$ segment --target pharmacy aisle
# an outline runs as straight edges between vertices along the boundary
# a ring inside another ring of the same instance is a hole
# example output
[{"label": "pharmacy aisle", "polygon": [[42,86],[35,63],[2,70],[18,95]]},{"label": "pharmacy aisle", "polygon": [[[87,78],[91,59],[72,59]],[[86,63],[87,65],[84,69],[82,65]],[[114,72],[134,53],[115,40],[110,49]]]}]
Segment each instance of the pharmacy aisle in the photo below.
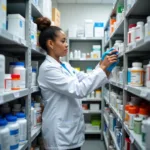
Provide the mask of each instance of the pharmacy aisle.
[{"label": "pharmacy aisle", "polygon": [[[3,150],[11,150],[9,149],[22,150],[31,149],[31,145],[36,148],[40,148],[40,146],[42,150],[43,145],[40,134],[41,130],[41,123],[42,107],[41,97],[39,93],[39,89],[37,83],[37,77],[38,69],[40,61],[44,60],[46,53],[42,49],[37,46],[37,26],[34,22],[37,17],[44,16],[51,18],[51,1],[36,1],[26,0],[28,1],[8,0],[1,0],[0,3],[0,53],[0,149]],[[8,25],[5,24],[8,23]]]},{"label": "pharmacy aisle", "polygon": [[149,76],[150,72],[149,68],[150,52],[149,44],[150,46],[150,11],[149,13],[150,5],[149,0],[142,1],[138,0],[132,1],[128,0],[126,1],[120,0],[116,0],[116,2],[105,28],[105,42],[104,46],[105,52],[109,48],[113,47],[119,51],[119,55],[120,61],[118,66],[116,66],[112,73],[113,77],[108,84],[103,87],[103,99],[105,103],[103,110],[104,124],[103,133],[107,149],[128,150],[148,150],[150,146],[149,145],[149,138],[150,134],[149,129],[149,119],[150,113],[149,109],[150,103]]}]

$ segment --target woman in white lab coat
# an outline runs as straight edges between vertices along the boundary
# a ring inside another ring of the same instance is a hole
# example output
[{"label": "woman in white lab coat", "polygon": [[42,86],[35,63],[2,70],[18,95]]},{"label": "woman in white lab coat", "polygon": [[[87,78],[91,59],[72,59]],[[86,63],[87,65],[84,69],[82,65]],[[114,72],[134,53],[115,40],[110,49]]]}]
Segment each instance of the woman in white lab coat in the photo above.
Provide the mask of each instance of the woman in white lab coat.
[{"label": "woman in white lab coat", "polygon": [[83,145],[85,137],[84,138],[85,130],[84,117],[82,111],[82,105],[80,99],[86,96],[96,89],[107,83],[109,74],[106,70],[111,64],[117,61],[117,55],[106,56],[104,60],[99,64],[97,68],[93,70],[91,74],[86,74],[75,70],[68,63],[60,62],[60,57],[66,56],[68,52],[68,45],[66,41],[66,36],[64,32],[60,28],[55,26],[51,26],[50,20],[46,18],[40,18],[37,20],[38,28],[41,32],[39,39],[39,43],[42,48],[48,53],[45,60],[40,67],[39,72],[38,81],[41,91],[44,103],[45,108],[42,117],[42,132],[44,141],[45,149],[48,150],[80,150],[80,147]]}]

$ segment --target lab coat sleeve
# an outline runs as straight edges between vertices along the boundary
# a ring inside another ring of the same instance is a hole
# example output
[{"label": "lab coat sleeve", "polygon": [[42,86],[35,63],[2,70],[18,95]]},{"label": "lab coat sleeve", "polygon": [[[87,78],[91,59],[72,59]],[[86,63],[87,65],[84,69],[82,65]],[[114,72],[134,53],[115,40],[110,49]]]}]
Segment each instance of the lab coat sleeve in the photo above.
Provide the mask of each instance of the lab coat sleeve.
[{"label": "lab coat sleeve", "polygon": [[47,88],[51,88],[50,89],[65,95],[71,97],[78,98],[82,98],[86,96],[94,90],[100,87],[108,82],[107,76],[106,75],[104,71],[100,68],[94,69],[92,73],[87,76],[80,82],[79,82],[77,77],[75,76],[68,76],[62,73],[61,69],[55,66],[48,66],[44,69],[44,73],[45,77],[44,77],[46,82],[45,83]]}]

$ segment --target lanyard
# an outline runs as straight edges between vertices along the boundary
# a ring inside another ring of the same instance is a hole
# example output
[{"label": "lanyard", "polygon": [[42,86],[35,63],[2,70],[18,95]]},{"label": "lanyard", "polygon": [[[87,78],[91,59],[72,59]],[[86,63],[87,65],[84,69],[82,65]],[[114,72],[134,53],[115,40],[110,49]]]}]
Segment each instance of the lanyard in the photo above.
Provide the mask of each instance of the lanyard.
[{"label": "lanyard", "polygon": [[68,69],[64,63],[61,63],[61,66],[71,74],[69,75],[72,75],[70,71]]}]

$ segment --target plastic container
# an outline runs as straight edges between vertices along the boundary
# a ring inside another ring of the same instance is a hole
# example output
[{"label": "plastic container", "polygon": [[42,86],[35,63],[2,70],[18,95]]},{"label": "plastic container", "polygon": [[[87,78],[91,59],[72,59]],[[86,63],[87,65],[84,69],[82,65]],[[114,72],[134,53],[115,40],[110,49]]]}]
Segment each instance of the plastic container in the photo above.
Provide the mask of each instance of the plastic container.
[{"label": "plastic container", "polygon": [[149,110],[145,107],[143,108],[142,106],[139,110],[139,114],[138,114],[140,118],[144,120],[148,118],[149,114]]},{"label": "plastic container", "polygon": [[138,134],[141,134],[141,130],[142,122],[142,118],[138,117],[137,117],[135,118],[134,119],[134,132]]},{"label": "plastic container", "polygon": [[8,123],[8,127],[10,131],[10,149],[17,150],[18,150],[19,146],[19,124],[17,122],[17,117],[15,116],[8,116],[7,119]]},{"label": "plastic container", "polygon": [[116,107],[117,111],[119,111],[120,105],[121,105],[123,104],[123,100],[118,98],[116,101]]},{"label": "plastic container", "polygon": [[146,37],[150,36],[150,16],[148,16],[147,19],[147,23],[145,25],[145,37]]},{"label": "plastic container", "polygon": [[142,141],[143,145],[145,145],[146,139],[146,128],[147,120],[143,120],[142,123],[141,131],[142,129],[141,133],[142,131]]},{"label": "plastic container", "polygon": [[5,69],[5,56],[0,54],[0,94],[3,94],[4,92],[4,83]]},{"label": "plastic container", "polygon": [[146,23],[145,26],[145,37],[149,36],[148,35],[148,23]]},{"label": "plastic container", "polygon": [[135,86],[139,87],[143,86],[144,81],[143,80],[144,71],[142,67],[142,63],[137,62],[133,62],[135,63],[132,63],[131,76],[131,85],[137,87]]},{"label": "plastic container", "polygon": [[0,119],[0,149],[3,150],[10,150],[10,141],[9,128],[7,126],[7,121],[4,119]]},{"label": "plastic container", "polygon": [[87,73],[91,73],[93,71],[92,68],[93,67],[88,67],[86,70]]},{"label": "plastic container", "polygon": [[12,81],[11,74],[5,74],[4,87],[5,85],[5,92],[7,92],[11,91]]},{"label": "plastic container", "polygon": [[73,59],[73,52],[70,52],[70,59]]},{"label": "plastic container", "polygon": [[79,49],[77,53],[77,58],[80,59],[81,57],[81,51]]},{"label": "plastic container", "polygon": [[37,124],[36,117],[36,111],[33,106],[33,102],[32,104],[31,109],[31,124],[32,130],[35,126],[36,128],[36,122]]},{"label": "plastic container", "polygon": [[16,115],[18,119],[17,122],[19,125],[19,143],[20,145],[25,143],[27,139],[27,120],[25,118],[25,114],[23,113],[17,113]]},{"label": "plastic container", "polygon": [[91,98],[95,99],[93,98],[95,98],[95,93],[94,90],[91,94]]},{"label": "plastic container", "polygon": [[129,26],[128,39],[128,45],[133,44],[134,43],[136,39],[135,35],[136,27],[135,29],[136,25],[137,24],[130,24]]},{"label": "plastic container", "polygon": [[146,68],[146,87],[150,88],[150,61]]},{"label": "plastic container", "polygon": [[42,110],[40,106],[40,103],[36,103],[35,102],[34,107],[36,111],[36,121],[37,125],[40,125],[42,122]]},{"label": "plastic container", "polygon": [[114,129],[116,125],[116,120],[115,116],[111,113],[109,116],[110,122],[110,130],[113,131],[114,131]]},{"label": "plastic container", "polygon": [[144,39],[145,32],[144,31],[144,22],[140,21],[141,22],[137,22],[136,31],[136,41],[139,41]]},{"label": "plastic container", "polygon": [[129,129],[133,130],[134,128],[134,119],[136,116],[138,112],[138,108],[134,106],[130,106],[129,109]]},{"label": "plastic container", "polygon": [[21,39],[25,39],[25,18],[20,15],[21,14],[8,14],[8,32],[9,32],[14,35],[21,38]]},{"label": "plastic container", "polygon": [[122,40],[116,40],[114,45],[114,49],[115,49],[119,51],[120,44],[123,43]]},{"label": "plastic container", "polygon": [[128,82],[128,85],[132,84],[131,83],[131,69],[133,68],[128,68],[128,72],[127,77],[128,81],[127,79]]},{"label": "plastic container", "polygon": [[101,97],[101,90],[96,90],[95,93],[95,98],[100,99]]},{"label": "plastic container", "polygon": [[14,67],[13,72],[15,74],[19,74],[20,76],[20,88],[23,89],[26,87],[26,69],[24,67],[24,63],[22,62],[16,62],[16,66]]},{"label": "plastic container", "polygon": [[36,82],[37,72],[35,68],[32,68],[32,81],[31,86],[36,86]]},{"label": "plastic container", "polygon": [[74,58],[77,59],[78,57],[78,51],[76,49],[74,52]]},{"label": "plastic container", "polygon": [[12,79],[12,90],[20,90],[20,75],[16,74],[13,74],[11,75]]}]

